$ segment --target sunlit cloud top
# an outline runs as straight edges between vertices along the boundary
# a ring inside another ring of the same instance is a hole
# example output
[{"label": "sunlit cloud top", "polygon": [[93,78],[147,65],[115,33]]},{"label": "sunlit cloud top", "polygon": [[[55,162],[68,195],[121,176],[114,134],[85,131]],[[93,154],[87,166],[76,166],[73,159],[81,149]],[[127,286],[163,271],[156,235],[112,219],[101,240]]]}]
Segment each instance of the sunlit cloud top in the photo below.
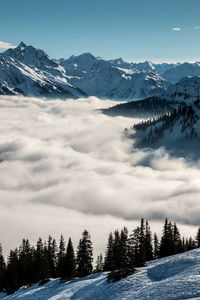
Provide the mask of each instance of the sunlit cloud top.
[{"label": "sunlit cloud top", "polygon": [[0,41],[0,50],[6,50],[10,48],[14,48],[17,47],[11,44],[6,42]]}]

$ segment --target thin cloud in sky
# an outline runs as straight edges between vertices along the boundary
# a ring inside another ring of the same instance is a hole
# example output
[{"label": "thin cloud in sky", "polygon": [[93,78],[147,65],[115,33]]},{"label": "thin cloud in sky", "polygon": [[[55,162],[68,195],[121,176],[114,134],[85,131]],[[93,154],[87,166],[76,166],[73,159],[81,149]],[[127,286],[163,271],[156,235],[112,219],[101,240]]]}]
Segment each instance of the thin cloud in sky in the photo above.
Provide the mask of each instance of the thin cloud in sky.
[{"label": "thin cloud in sky", "polygon": [[173,27],[172,30],[175,31],[181,31],[181,28],[179,27]]},{"label": "thin cloud in sky", "polygon": [[[175,31],[180,31],[183,29],[180,27],[174,27],[170,30]],[[193,26],[195,27],[190,28],[192,27],[188,27],[185,29],[190,29],[199,30],[200,28],[200,26]]]},{"label": "thin cloud in sky", "polygon": [[6,50],[10,48],[14,48],[17,47],[11,44],[6,42],[0,41],[0,50]]}]

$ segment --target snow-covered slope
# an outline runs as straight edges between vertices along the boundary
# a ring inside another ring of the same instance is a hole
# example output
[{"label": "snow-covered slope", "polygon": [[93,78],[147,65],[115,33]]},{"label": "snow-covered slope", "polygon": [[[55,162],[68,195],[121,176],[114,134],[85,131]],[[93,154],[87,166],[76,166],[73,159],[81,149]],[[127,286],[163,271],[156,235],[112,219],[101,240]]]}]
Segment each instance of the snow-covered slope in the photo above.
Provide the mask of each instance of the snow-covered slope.
[{"label": "snow-covered slope", "polygon": [[148,61],[144,61],[146,62],[143,62],[135,64],[134,65],[137,69],[138,70],[142,72],[153,72],[155,70],[155,66],[152,62]]},{"label": "snow-covered slope", "polygon": [[178,82],[181,78],[188,76],[200,76],[200,67],[198,63],[189,63],[185,62],[185,63],[180,64],[171,69],[169,69],[162,73],[162,77],[169,81],[169,82],[174,83]]},{"label": "snow-covered slope", "polygon": [[18,90],[17,89],[13,89],[9,87],[5,84],[1,84],[0,82],[0,95],[16,95],[18,94]]},{"label": "snow-covered slope", "polygon": [[106,280],[107,273],[101,273],[68,282],[61,283],[59,279],[53,280],[42,286],[35,285],[29,288],[23,288],[12,295],[6,297],[2,294],[0,294],[0,299],[11,300],[17,299],[24,300],[88,300],[134,300],[176,300],[196,298],[200,299],[200,249],[196,249],[191,251],[157,260],[148,263],[146,267],[138,269],[136,273],[120,281],[114,283],[108,284]]},{"label": "snow-covered slope", "polygon": [[161,63],[159,64],[154,64],[154,71],[158,74],[162,74],[168,71],[173,69],[177,66],[181,64],[179,63],[175,63],[177,64],[171,63]]},{"label": "snow-covered slope", "polygon": [[170,85],[168,89],[163,93],[163,97],[171,101],[185,102],[189,104],[191,102],[193,102],[200,98],[200,77],[194,76],[196,77],[185,77],[181,79],[178,83]]},{"label": "snow-covered slope", "polygon": [[200,102],[196,101],[193,105],[189,106],[184,105],[175,110],[156,119],[137,124],[134,125],[133,130],[129,131],[130,137],[134,138],[135,147],[150,148],[156,148],[165,147],[171,154],[180,156],[184,156],[194,158],[200,157],[199,149],[200,145]]},{"label": "snow-covered slope", "polygon": [[146,118],[158,116],[165,113],[170,111],[177,107],[181,104],[188,105],[192,104],[200,98],[200,77],[183,77],[177,84],[172,84],[165,90],[157,88],[157,94],[159,95],[153,97],[149,97],[143,100],[126,103],[122,103],[107,109],[101,110],[105,113],[109,115],[114,116],[120,115],[132,117],[139,117]]},{"label": "snow-covered slope", "polygon": [[76,71],[89,71],[96,62],[98,60],[90,53],[83,53],[82,55],[76,56],[72,55],[69,59],[60,59],[59,61],[62,66],[69,72],[72,72],[72,74],[76,74]]},{"label": "snow-covered slope", "polygon": [[121,77],[120,83],[109,91],[106,96],[109,98],[118,99],[128,99],[126,100],[136,99],[134,100],[144,99],[150,96],[157,95],[164,92],[168,86],[168,82],[166,82],[163,78],[158,75],[151,72],[140,72],[142,73],[126,74],[122,74]]},{"label": "snow-covered slope", "polygon": [[[20,93],[29,96],[36,96],[57,97],[66,98],[68,97],[75,98],[86,95],[84,92],[68,83],[68,79],[65,72],[64,68],[49,58],[44,51],[35,48],[31,46],[27,46],[22,42],[19,46],[13,49],[9,49],[0,55],[0,85],[5,87],[4,94],[6,89],[14,94]],[[0,93],[3,94],[3,93],[0,88]]]}]

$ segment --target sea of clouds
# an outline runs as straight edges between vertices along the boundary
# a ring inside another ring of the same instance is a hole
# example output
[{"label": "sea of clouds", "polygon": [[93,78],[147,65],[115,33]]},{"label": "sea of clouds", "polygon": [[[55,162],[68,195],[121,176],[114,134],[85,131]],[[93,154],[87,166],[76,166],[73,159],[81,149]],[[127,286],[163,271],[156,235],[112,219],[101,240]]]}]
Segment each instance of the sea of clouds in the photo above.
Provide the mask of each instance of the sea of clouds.
[{"label": "sea of clouds", "polygon": [[97,108],[109,107],[115,103],[109,101],[105,101],[92,97],[85,99],[63,101],[59,100],[49,101],[41,99],[20,97],[0,96],[0,241],[3,245],[5,251],[18,245],[23,237],[28,237],[34,243],[39,236],[46,239],[49,233],[58,238],[62,233],[67,239],[70,235],[76,244],[82,232],[86,227],[90,231],[94,244],[96,253],[104,250],[108,234],[112,230],[126,226],[131,230],[138,224],[138,220],[142,217],[149,219],[153,230],[161,229],[165,216],[180,223],[181,233],[187,235],[194,234],[200,222],[200,187],[199,183],[200,173],[200,162],[188,162],[182,158],[172,158],[162,149],[155,151],[143,151],[134,149],[134,141],[126,138],[124,134],[124,128],[129,127],[140,120],[121,117],[110,117],[102,114]]}]

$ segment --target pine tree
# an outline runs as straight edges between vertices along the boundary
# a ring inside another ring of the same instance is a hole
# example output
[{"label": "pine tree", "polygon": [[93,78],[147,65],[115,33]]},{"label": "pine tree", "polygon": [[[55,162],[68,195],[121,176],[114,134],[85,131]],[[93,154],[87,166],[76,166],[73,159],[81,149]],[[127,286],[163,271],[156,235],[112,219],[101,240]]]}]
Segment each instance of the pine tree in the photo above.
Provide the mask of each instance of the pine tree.
[{"label": "pine tree", "polygon": [[113,238],[113,234],[111,233],[110,232],[107,244],[107,247],[105,255],[104,264],[104,271],[111,271],[113,268],[113,242],[114,242]]},{"label": "pine tree", "polygon": [[18,273],[19,268],[18,251],[18,249],[13,250],[10,251],[7,262],[6,275],[6,281],[5,285],[6,291],[8,294],[12,294],[14,292],[20,287],[20,283],[19,272]]},{"label": "pine tree", "polygon": [[196,245],[195,240],[191,239],[193,238],[191,236],[188,241],[188,249],[186,250],[192,250],[196,248]]},{"label": "pine tree", "polygon": [[158,238],[156,233],[154,233],[154,241],[153,256],[154,260],[155,259],[159,258],[159,243]]},{"label": "pine tree", "polygon": [[121,247],[120,242],[120,235],[118,230],[115,230],[114,234],[113,249],[113,270],[116,270],[120,268],[121,263],[121,259],[120,254],[121,254],[120,247]]},{"label": "pine tree", "polygon": [[186,251],[185,238],[183,236],[182,241],[182,252]]},{"label": "pine tree", "polygon": [[59,244],[58,257],[57,271],[57,275],[58,277],[62,277],[64,272],[65,272],[64,270],[65,254],[66,254],[65,251],[65,241],[63,236],[61,235]]},{"label": "pine tree", "polygon": [[33,282],[33,253],[32,248],[28,239],[23,239],[18,251],[19,255],[18,270],[20,280],[20,284],[21,286],[25,285],[30,284]]},{"label": "pine tree", "polygon": [[41,238],[39,238],[37,242],[35,251],[34,252],[34,259],[33,257],[34,265],[34,270],[35,274],[34,275],[34,281],[37,282],[41,280],[46,279],[50,277],[50,267],[48,259],[48,251],[46,243],[43,243]]},{"label": "pine tree", "polygon": [[66,254],[64,260],[64,267],[63,272],[61,277],[66,279],[69,280],[73,279],[76,275],[76,261],[74,251],[74,249],[71,238],[69,238]]},{"label": "pine tree", "polygon": [[189,248],[189,242],[188,238],[186,238],[185,243],[185,251],[191,250]]},{"label": "pine tree", "polygon": [[153,258],[153,253],[152,240],[152,236],[150,228],[148,221],[147,219],[146,221],[146,225],[145,240],[144,244],[145,250],[145,260],[148,261],[152,260]]},{"label": "pine tree", "polygon": [[128,259],[128,244],[129,240],[128,235],[128,230],[125,226],[121,231],[120,236],[120,266],[119,264],[120,269],[124,269],[125,272],[125,269],[128,269],[129,262]]},{"label": "pine tree", "polygon": [[35,251],[34,256],[35,272],[36,274],[35,275],[36,279],[35,277],[36,282],[42,279],[43,279],[42,276],[43,272],[42,267],[43,257],[43,253],[44,249],[43,248],[44,246],[41,238],[39,238],[37,242]]},{"label": "pine tree", "polygon": [[196,243],[196,247],[199,248],[200,246],[200,226],[197,231],[197,234],[195,238]]},{"label": "pine tree", "polygon": [[104,265],[103,261],[103,257],[101,253],[97,256],[96,265],[95,266],[94,273],[96,273],[103,272]]},{"label": "pine tree", "polygon": [[128,230],[125,226],[121,231],[120,238],[120,274],[121,278],[122,278],[131,274],[134,272],[134,260],[133,253],[131,245],[131,241],[128,234]]},{"label": "pine tree", "polygon": [[173,227],[170,221],[169,224],[167,218],[165,221],[163,232],[163,234],[161,238],[160,246],[159,257],[163,257],[171,255],[173,255],[175,250],[174,249],[174,236]]},{"label": "pine tree", "polygon": [[135,229],[133,231],[130,238],[131,239],[132,249],[133,247],[134,263],[135,267],[139,267],[144,266],[145,262],[145,230],[144,219],[141,219],[141,225]]},{"label": "pine tree", "polygon": [[5,276],[6,266],[4,258],[1,243],[0,245],[0,293],[3,289],[5,284]]},{"label": "pine tree", "polygon": [[143,218],[141,219],[140,232],[140,244],[139,242],[140,246],[139,245],[140,250],[139,253],[141,262],[141,266],[144,265],[146,258],[145,254],[146,256],[145,242],[145,223]]},{"label": "pine tree", "polygon": [[134,271],[134,263],[133,254],[127,228],[125,226],[120,233],[117,229],[114,233],[113,245],[112,249],[113,249],[112,255],[113,255],[111,272],[108,275],[108,281],[115,281],[127,276],[133,273]]},{"label": "pine tree", "polygon": [[86,276],[91,274],[92,273],[93,265],[92,267],[93,255],[93,250],[92,245],[91,238],[87,230],[84,230],[83,234],[82,232],[82,237],[79,242],[78,246],[77,255],[78,274],[79,278],[80,277]]},{"label": "pine tree", "polygon": [[131,240],[132,250],[133,248],[134,263],[135,267],[137,267],[141,265],[140,252],[140,227],[136,227],[138,228],[134,229],[132,233],[130,238]]},{"label": "pine tree", "polygon": [[174,254],[177,254],[182,252],[183,250],[181,237],[177,226],[175,222],[173,228],[173,233],[174,249]]},{"label": "pine tree", "polygon": [[56,240],[49,236],[47,244],[47,255],[49,264],[50,272],[50,277],[55,278],[56,276],[57,259],[57,247]]}]

